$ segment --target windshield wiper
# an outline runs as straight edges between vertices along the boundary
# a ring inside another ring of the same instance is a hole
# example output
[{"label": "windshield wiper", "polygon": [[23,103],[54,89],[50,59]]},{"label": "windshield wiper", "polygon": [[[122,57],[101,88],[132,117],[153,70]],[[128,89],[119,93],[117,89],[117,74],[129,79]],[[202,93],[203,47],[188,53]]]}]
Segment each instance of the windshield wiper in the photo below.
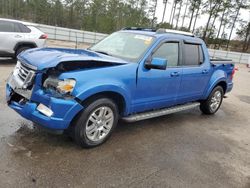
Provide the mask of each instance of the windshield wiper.
[{"label": "windshield wiper", "polygon": [[97,51],[99,50],[93,52],[95,52],[100,53],[105,55],[112,56],[112,55],[104,51]]}]

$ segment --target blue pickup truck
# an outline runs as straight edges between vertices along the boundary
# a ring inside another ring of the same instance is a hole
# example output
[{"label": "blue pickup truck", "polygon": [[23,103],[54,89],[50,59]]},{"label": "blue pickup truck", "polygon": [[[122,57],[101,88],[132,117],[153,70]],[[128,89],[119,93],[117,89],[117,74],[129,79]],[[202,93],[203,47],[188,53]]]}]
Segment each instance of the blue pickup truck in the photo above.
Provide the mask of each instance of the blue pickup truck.
[{"label": "blue pickup truck", "polygon": [[112,34],[86,50],[53,48],[30,49],[20,54],[15,68],[7,81],[6,96],[8,105],[23,117],[37,124],[49,129],[68,133],[72,136],[76,143],[83,147],[93,147],[104,143],[110,136],[117,124],[119,119],[129,122],[137,121],[164,115],[200,106],[201,111],[205,114],[214,114],[219,108],[226,93],[232,90],[233,84],[234,66],[232,62],[227,60],[210,60],[207,48],[204,42],[190,33],[164,29],[154,30],[139,28],[127,28]]}]

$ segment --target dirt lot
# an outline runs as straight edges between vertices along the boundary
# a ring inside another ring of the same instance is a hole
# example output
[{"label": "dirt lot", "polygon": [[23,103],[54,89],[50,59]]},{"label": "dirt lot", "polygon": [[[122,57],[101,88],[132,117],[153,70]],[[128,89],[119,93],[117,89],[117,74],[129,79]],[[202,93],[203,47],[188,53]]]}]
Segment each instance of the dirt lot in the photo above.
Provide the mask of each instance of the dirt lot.
[{"label": "dirt lot", "polygon": [[6,105],[4,98],[5,81],[16,62],[12,61],[0,61],[0,171],[0,187],[137,187],[185,187],[200,188],[223,187],[227,188],[234,187],[250,188],[250,182],[250,71],[241,65],[235,77],[235,86],[233,90],[224,101],[222,107],[215,116],[202,115],[198,109],[174,114],[163,117],[130,124],[120,122],[116,130],[110,140],[100,147],[92,149],[82,149],[78,147],[67,137],[60,135],[52,135],[33,127],[31,123],[23,119]]}]

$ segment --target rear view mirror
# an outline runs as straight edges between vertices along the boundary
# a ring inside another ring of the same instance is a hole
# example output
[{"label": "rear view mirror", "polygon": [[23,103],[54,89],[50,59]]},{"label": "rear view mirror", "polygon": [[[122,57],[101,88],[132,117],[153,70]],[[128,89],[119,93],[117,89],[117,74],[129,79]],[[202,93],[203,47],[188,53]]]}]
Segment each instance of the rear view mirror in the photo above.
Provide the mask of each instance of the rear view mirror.
[{"label": "rear view mirror", "polygon": [[167,66],[167,61],[166,59],[158,58],[153,58],[152,61],[148,61],[145,63],[145,67],[148,69],[156,69],[165,70]]}]

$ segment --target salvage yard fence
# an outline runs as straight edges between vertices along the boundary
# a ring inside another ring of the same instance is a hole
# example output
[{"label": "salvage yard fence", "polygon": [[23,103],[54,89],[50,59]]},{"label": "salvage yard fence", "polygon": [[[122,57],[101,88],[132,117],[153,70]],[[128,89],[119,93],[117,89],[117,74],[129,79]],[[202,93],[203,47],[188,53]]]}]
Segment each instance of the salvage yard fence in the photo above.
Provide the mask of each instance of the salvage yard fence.
[{"label": "salvage yard fence", "polygon": [[[79,30],[60,27],[46,25],[40,24],[38,24],[35,26],[45,33],[48,34],[48,38],[54,40],[56,40],[74,42],[77,44],[79,43],[94,44],[101,40],[108,35],[106,34]],[[248,53],[243,53],[227,51],[217,50],[213,49],[209,49],[209,53],[212,58],[218,58],[231,59],[236,63],[250,64],[250,54]]]},{"label": "salvage yard fence", "polygon": [[72,42],[81,43],[92,44],[96,43],[108,35],[106,34],[98,33],[79,30],[66,28],[39,24],[35,26],[40,29],[42,31],[47,34],[49,39],[56,40],[68,41]]},{"label": "salvage yard fence", "polygon": [[217,50],[213,49],[209,49],[209,51],[210,57],[215,58],[219,58],[230,59],[234,61],[232,62],[246,64],[250,64],[250,54],[248,53],[233,52],[229,51]]}]

